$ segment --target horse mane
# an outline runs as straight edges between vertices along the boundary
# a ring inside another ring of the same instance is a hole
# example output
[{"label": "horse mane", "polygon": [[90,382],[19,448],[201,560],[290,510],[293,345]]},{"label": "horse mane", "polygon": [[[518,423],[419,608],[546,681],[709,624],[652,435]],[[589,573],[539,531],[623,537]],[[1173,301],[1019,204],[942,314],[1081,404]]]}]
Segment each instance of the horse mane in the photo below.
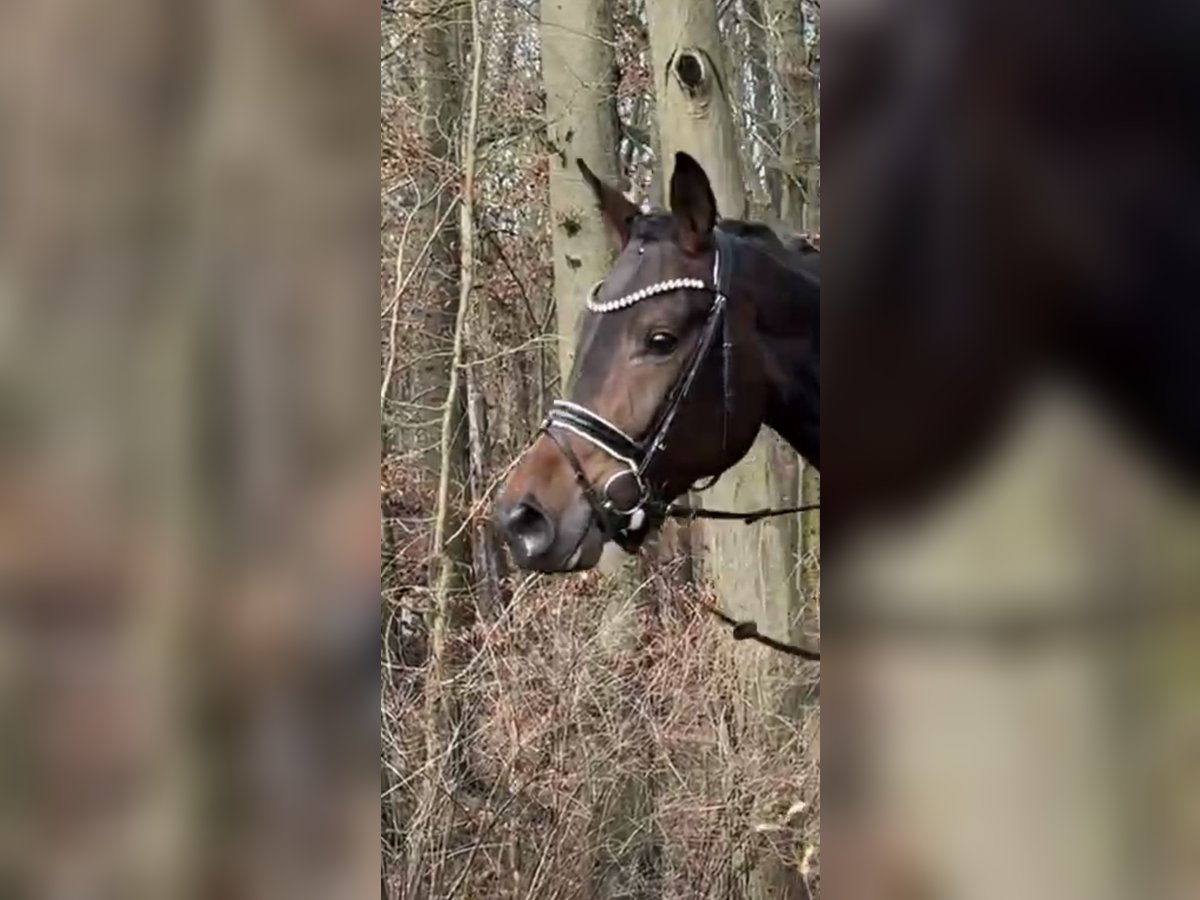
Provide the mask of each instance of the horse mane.
[{"label": "horse mane", "polygon": [[786,249],[784,243],[773,228],[763,223],[732,219],[721,219],[718,226],[724,232],[749,239],[763,241],[774,246]]},{"label": "horse mane", "polygon": [[[760,222],[728,218],[721,218],[716,227],[721,231],[745,241],[763,252],[787,269],[808,281],[819,280],[820,253],[818,244],[807,235],[797,234],[782,238],[770,225]],[[671,241],[675,234],[674,216],[669,212],[659,209],[637,215],[630,225],[631,237],[657,241]]]},{"label": "horse mane", "polygon": [[717,226],[721,231],[756,243],[772,257],[789,269],[807,276],[819,276],[819,247],[807,235],[799,234],[781,238],[775,230],[764,223],[730,219],[722,219]]}]

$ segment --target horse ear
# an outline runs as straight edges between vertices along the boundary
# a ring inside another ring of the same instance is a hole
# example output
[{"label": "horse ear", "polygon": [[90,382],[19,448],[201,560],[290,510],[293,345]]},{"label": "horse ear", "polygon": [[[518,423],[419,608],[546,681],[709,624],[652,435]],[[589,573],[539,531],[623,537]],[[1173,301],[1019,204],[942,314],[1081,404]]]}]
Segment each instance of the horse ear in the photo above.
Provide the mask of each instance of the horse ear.
[{"label": "horse ear", "polygon": [[675,159],[675,168],[671,178],[669,189],[670,207],[677,224],[680,245],[689,253],[699,252],[707,248],[718,215],[716,203],[708,177],[699,163],[691,155],[677,151]]},{"label": "horse ear", "polygon": [[591,189],[595,196],[611,240],[618,250],[624,247],[629,239],[633,219],[640,213],[638,207],[617,190],[604,182],[594,174],[582,159],[577,159],[576,163],[585,181]]}]

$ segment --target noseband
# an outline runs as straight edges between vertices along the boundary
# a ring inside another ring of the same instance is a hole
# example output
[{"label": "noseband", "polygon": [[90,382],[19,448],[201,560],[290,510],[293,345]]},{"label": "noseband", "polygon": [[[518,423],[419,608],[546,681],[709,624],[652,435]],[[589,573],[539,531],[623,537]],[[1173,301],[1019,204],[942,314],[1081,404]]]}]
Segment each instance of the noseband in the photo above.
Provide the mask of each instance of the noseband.
[{"label": "noseband", "polygon": [[[714,229],[715,248],[712,284],[696,278],[677,278],[654,283],[621,297],[600,303],[598,296],[601,282],[593,288],[587,300],[587,309],[600,315],[627,308],[647,298],[686,289],[710,292],[714,297],[695,348],[643,438],[635,439],[594,411],[569,401],[555,400],[541,429],[555,444],[567,460],[605,536],[629,552],[636,549],[651,518],[658,521],[672,512],[669,503],[655,495],[646,477],[652,465],[664,448],[676,414],[695,382],[718,337],[722,336],[722,374],[723,378],[722,441],[725,446],[732,401],[732,344],[727,306],[733,255],[730,236]],[[587,477],[579,458],[560,431],[570,431],[624,465],[598,489]],[[610,487],[623,477],[634,479],[639,497],[631,506],[621,507],[611,496]]]}]

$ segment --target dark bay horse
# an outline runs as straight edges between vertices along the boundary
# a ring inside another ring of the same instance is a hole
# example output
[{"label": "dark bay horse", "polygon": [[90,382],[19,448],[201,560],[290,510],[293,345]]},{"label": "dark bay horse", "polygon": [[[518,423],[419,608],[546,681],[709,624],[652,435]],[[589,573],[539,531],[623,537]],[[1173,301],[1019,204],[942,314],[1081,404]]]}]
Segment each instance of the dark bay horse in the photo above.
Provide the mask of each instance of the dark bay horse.
[{"label": "dark bay horse", "polygon": [[746,454],[763,424],[777,432],[813,465],[820,466],[820,287],[812,246],[787,245],[765,225],[720,219],[709,180],[694,158],[679,152],[669,186],[670,212],[644,213],[578,161],[620,255],[608,277],[591,292],[581,326],[568,401],[556,401],[540,435],[512,473],[497,504],[496,517],[519,566],[552,573],[594,567],[607,539],[633,552],[660,523],[667,504],[698,481],[717,477]]},{"label": "dark bay horse", "polygon": [[994,444],[1013,411],[1050,376],[1082,386],[1176,472],[1200,483],[1200,224],[1200,129],[1194,127],[1200,96],[1196,49],[1200,27],[1195,5],[1153,0],[1139,7],[1136,38],[1123,5],[1068,0],[1057,4],[955,4],[834,4],[823,19],[822,42],[829,61],[822,82],[822,189],[825,224],[840,235],[824,264],[836,275],[825,318],[826,453],[836,460],[822,474],[822,563],[840,538],[883,510],[905,513],[942,494]]}]

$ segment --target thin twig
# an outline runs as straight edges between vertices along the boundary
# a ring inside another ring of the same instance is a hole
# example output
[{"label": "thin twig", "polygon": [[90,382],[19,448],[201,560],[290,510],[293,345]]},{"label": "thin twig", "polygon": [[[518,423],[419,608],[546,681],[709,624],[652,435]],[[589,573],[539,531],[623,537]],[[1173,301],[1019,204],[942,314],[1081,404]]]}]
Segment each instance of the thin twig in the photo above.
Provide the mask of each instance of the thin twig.
[{"label": "thin twig", "polygon": [[508,271],[516,285],[526,311],[531,323],[535,326],[540,325],[538,318],[534,312],[532,303],[525,289],[524,284],[515,271],[509,261],[503,247],[497,238],[495,230],[489,230],[483,234],[496,249],[503,264]]},{"label": "thin twig", "polygon": [[[381,388],[381,413],[389,392],[397,356],[396,337],[398,322],[399,305],[398,301],[399,289],[394,292],[391,302],[391,308],[388,343],[387,347],[388,353]],[[397,283],[401,281],[400,274],[402,270],[404,254],[409,230],[414,219],[419,209],[419,205],[414,205],[406,219],[400,236],[396,255],[395,268]]]},{"label": "thin twig", "polygon": [[434,547],[440,562],[435,593],[435,612],[432,635],[435,660],[444,642],[452,571],[454,567],[446,557],[449,510],[449,490],[453,434],[464,347],[464,334],[471,293],[474,285],[475,266],[474,197],[476,158],[476,145],[483,52],[478,0],[471,0],[473,69],[470,87],[470,100],[463,145],[463,184],[460,201],[460,233],[462,268],[460,289],[455,321],[454,339],[449,381],[441,431],[441,460],[435,518]]},{"label": "thin twig", "polygon": [[450,215],[461,198],[456,196],[449,204],[435,225],[408,273],[405,277],[401,277],[404,247],[409,225],[421,206],[415,205],[406,222],[396,260],[396,287],[383,312],[390,316],[388,354],[381,386],[380,404],[382,412],[385,406],[395,368],[396,356],[396,336],[399,318],[400,298],[420,268],[425,257],[436,240]]},{"label": "thin twig", "polygon": [[385,312],[389,312],[396,305],[411,281],[420,269],[425,257],[441,232],[443,227],[458,203],[461,199],[461,195],[456,195],[447,206],[437,221],[423,247],[406,276],[401,280],[398,259],[397,264],[397,285],[385,308]]}]

